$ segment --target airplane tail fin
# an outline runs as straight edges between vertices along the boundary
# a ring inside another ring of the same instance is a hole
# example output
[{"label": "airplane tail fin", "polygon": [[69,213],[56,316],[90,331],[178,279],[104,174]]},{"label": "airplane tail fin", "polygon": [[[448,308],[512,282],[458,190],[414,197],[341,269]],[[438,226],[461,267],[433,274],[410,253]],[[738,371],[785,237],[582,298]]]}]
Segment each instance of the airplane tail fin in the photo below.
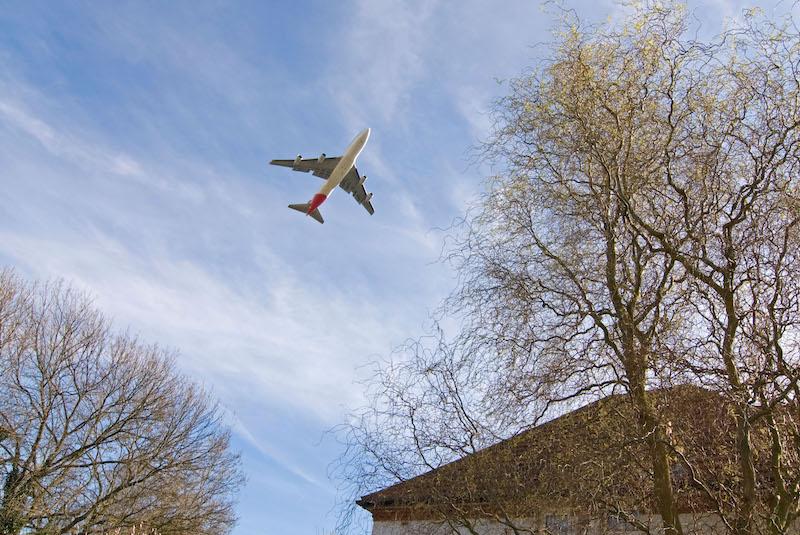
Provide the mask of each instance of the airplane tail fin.
[{"label": "airplane tail fin", "polygon": [[310,216],[320,223],[324,223],[324,220],[318,208],[309,214],[308,211],[311,203],[304,203],[302,204],[292,204],[288,206],[291,209],[301,212]]},{"label": "airplane tail fin", "polygon": [[324,223],[324,220],[319,210],[320,209],[316,209],[308,215],[310,215],[310,216],[320,223]]}]

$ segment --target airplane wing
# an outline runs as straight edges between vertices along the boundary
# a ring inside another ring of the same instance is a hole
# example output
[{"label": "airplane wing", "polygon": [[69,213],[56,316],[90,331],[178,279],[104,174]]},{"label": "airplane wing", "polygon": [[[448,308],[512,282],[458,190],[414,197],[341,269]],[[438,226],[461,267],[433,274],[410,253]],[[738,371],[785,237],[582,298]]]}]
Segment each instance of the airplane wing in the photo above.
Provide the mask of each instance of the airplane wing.
[{"label": "airplane wing", "polygon": [[368,193],[364,187],[362,177],[358,172],[354,165],[339,185],[340,187],[353,196],[355,200],[365,208],[371,215],[374,214],[374,209],[371,203],[372,194]]},{"label": "airplane wing", "polygon": [[269,164],[292,168],[295,171],[310,173],[322,179],[327,179],[341,158],[342,157],[306,158],[299,158],[292,160],[272,160]]}]

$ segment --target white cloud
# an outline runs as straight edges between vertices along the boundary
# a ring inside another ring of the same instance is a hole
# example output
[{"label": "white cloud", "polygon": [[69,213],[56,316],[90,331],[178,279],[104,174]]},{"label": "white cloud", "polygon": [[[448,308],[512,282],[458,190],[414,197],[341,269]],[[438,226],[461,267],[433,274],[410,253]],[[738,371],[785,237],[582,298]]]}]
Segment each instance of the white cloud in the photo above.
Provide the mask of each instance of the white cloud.
[{"label": "white cloud", "polygon": [[[189,182],[176,176],[167,176],[152,169],[146,169],[143,163],[130,155],[104,146],[91,139],[91,135],[82,131],[78,125],[71,125],[67,128],[51,124],[31,111],[29,106],[10,96],[9,83],[0,84],[0,125],[4,124],[29,136],[40,144],[51,156],[73,164],[95,175],[102,174],[104,179],[121,178],[134,181],[141,185],[161,191],[179,195],[184,200],[199,202],[202,198],[202,192]],[[47,104],[45,98],[28,88],[25,92],[29,101],[37,102],[43,107]]]},{"label": "white cloud", "polygon": [[331,88],[350,129],[355,130],[370,121],[392,122],[396,127],[403,123],[403,114],[408,111],[408,96],[425,73],[427,67],[425,59],[435,27],[432,17],[439,0],[355,0],[352,19],[348,20],[347,31],[341,43],[337,42],[336,46],[344,55],[339,63],[332,65],[333,71],[329,74]]},{"label": "white cloud", "polygon": [[295,477],[316,487],[322,486],[319,480],[310,474],[295,462],[287,457],[285,452],[270,445],[264,440],[256,437],[250,431],[238,417],[233,416],[231,420],[231,426],[233,430],[250,445],[266,457],[273,460]]},{"label": "white cloud", "polygon": [[358,403],[360,394],[350,387],[354,368],[372,353],[389,350],[398,333],[382,319],[383,315],[376,305],[331,288],[323,292],[297,278],[289,265],[278,265],[265,272],[265,291],[249,294],[231,287],[226,281],[214,277],[199,265],[171,258],[166,251],[148,250],[143,257],[133,253],[123,243],[100,233],[91,236],[91,246],[81,247],[67,240],[40,238],[22,233],[0,232],[0,241],[13,262],[43,279],[59,274],[95,296],[99,308],[114,317],[118,326],[131,326],[146,338],[181,349],[180,365],[212,383],[224,398],[234,403],[239,397],[258,396],[267,407],[295,407],[327,423],[335,423],[343,410],[343,404]]},{"label": "white cloud", "polygon": [[[28,89],[25,101],[0,93],[0,123],[17,146],[12,163],[29,162],[17,171],[6,192],[19,199],[36,198],[18,227],[0,227],[1,255],[38,278],[65,277],[94,295],[100,308],[113,316],[120,327],[130,326],[144,337],[182,350],[181,365],[215,386],[233,403],[241,395],[260,399],[264,406],[292,408],[329,424],[336,422],[346,406],[359,403],[360,391],[351,387],[354,367],[378,353],[385,353],[405,337],[409,321],[395,316],[392,323],[384,320],[389,302],[375,300],[363,284],[338,283],[336,267],[329,273],[308,273],[303,264],[316,257],[313,250],[299,256],[296,243],[285,244],[286,236],[269,233],[277,218],[286,218],[283,199],[258,198],[236,177],[224,177],[202,160],[169,159],[158,163],[111,148],[88,131],[81,129],[55,113],[46,118],[31,111],[49,109],[45,98]],[[213,256],[219,247],[234,247],[232,259],[216,261]],[[20,133],[34,140],[52,159],[42,159],[39,148],[21,143]],[[58,195],[51,201],[37,195],[45,188]],[[292,252],[289,258],[273,249],[282,245]],[[64,216],[81,218],[63,225]],[[131,179],[137,187],[127,187],[124,182]],[[319,255],[330,254],[320,247]]]}]

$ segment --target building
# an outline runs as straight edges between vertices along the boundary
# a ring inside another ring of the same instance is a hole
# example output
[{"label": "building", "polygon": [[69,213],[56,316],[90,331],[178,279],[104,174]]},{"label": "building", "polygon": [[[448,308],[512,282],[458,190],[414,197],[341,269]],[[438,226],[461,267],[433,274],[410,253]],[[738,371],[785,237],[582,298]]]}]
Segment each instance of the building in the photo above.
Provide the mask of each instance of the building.
[{"label": "building", "polygon": [[[636,524],[658,533],[661,519],[655,514],[646,444],[637,433],[636,416],[626,395],[610,396],[525,431],[516,436],[424,474],[361,497],[356,503],[373,515],[373,535],[402,535],[462,533],[493,535],[527,533],[580,534],[637,531]],[[691,482],[690,473],[711,485],[712,497],[734,481],[725,479],[736,473],[733,420],[728,407],[719,395],[692,385],[649,392],[660,413],[667,422],[675,460],[683,457],[685,462],[673,462],[672,477],[684,533],[711,533],[720,531],[719,518],[711,512],[716,502]]]}]

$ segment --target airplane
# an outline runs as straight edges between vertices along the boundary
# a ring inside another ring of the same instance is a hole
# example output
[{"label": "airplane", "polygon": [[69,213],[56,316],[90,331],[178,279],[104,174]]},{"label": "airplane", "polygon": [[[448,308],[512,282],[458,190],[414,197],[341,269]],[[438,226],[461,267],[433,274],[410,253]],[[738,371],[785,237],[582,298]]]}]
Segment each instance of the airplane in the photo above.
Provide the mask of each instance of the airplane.
[{"label": "airplane", "polygon": [[306,214],[320,223],[325,223],[318,208],[328,197],[334,189],[338,186],[347,192],[372,215],[374,211],[371,201],[373,194],[366,191],[363,184],[368,177],[360,175],[355,166],[355,162],[365,145],[371,132],[370,128],[366,128],[355,137],[342,156],[334,157],[327,157],[324,152],[317,158],[303,158],[300,154],[293,160],[272,160],[269,164],[292,168],[293,171],[310,172],[314,175],[326,180],[318,192],[309,202],[301,204],[289,204],[289,208]]}]

